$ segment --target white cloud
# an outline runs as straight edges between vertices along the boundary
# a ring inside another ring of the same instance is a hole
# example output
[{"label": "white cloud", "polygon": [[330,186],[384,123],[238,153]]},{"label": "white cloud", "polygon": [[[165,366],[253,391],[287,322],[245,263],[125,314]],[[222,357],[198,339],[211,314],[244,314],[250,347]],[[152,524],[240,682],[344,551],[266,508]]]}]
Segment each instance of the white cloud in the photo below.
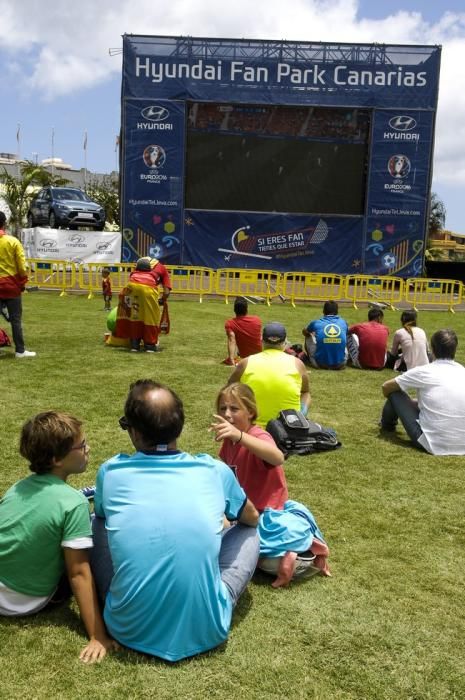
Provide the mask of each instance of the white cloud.
[{"label": "white cloud", "polygon": [[109,56],[108,49],[121,47],[122,33],[182,35],[347,42],[443,44],[440,96],[436,135],[435,178],[441,181],[465,182],[465,55],[465,13],[459,14],[445,11],[437,23],[429,24],[419,12],[402,11],[377,20],[361,18],[357,0],[288,0],[284,8],[282,0],[236,0],[230,3],[221,3],[211,0],[158,0],[140,0],[136,4],[123,0],[87,0],[46,3],[35,0],[0,0],[0,45],[8,57],[4,71],[20,90],[50,100],[100,84],[121,72],[121,56]]}]

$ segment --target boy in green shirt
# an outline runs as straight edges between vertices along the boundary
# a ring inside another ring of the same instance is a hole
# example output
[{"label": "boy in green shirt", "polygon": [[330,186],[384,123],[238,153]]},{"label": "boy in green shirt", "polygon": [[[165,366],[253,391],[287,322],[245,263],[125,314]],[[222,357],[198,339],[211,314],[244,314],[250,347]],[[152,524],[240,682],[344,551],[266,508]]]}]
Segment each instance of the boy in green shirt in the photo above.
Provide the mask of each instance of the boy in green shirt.
[{"label": "boy in green shirt", "polygon": [[48,411],[31,418],[22,428],[19,453],[30,462],[29,468],[34,474],[14,484],[0,500],[0,615],[14,616],[35,613],[44,607],[52,597],[65,570],[80,610],[82,619],[90,640],[79,656],[87,664],[102,660],[107,650],[115,644],[107,635],[99,609],[93,579],[89,565],[87,549],[93,545],[88,503],[84,496],[66,483],[68,476],[84,472],[87,466],[89,449],[81,429],[82,424],[77,418],[65,413]]}]

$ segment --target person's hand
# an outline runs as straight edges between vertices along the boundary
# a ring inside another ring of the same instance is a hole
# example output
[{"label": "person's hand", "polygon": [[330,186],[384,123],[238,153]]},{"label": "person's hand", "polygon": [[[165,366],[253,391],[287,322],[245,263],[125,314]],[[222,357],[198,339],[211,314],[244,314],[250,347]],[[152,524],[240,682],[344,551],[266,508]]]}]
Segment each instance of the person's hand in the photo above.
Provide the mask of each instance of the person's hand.
[{"label": "person's hand", "polygon": [[158,302],[159,306],[164,306],[165,302],[165,299],[164,298],[160,298]]},{"label": "person's hand", "polygon": [[243,432],[231,424],[231,423],[221,416],[214,414],[216,422],[212,423],[209,429],[209,432],[215,432],[215,441],[222,441],[225,439],[230,439],[234,443],[240,442]]},{"label": "person's hand", "polygon": [[105,637],[100,640],[98,639],[91,639],[81,652],[79,657],[82,662],[88,664],[98,663],[102,661],[108,651],[114,650],[115,651],[119,649],[119,644],[109,637]]}]

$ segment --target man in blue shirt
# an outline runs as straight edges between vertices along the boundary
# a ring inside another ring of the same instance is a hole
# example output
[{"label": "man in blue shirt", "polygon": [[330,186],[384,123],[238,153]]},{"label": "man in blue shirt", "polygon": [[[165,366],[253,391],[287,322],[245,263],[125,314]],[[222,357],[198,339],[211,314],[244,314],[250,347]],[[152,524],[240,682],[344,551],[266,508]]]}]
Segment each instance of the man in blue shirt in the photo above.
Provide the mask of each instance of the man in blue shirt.
[{"label": "man in blue shirt", "polygon": [[339,370],[345,367],[347,359],[347,352],[346,345],[348,326],[347,322],[338,315],[338,304],[334,301],[326,301],[323,308],[323,317],[310,323],[302,332],[306,339],[305,345],[310,364],[316,368]]},{"label": "man in blue shirt", "polygon": [[[227,465],[206,455],[192,456],[175,448],[184,423],[183,405],[178,396],[168,388],[151,380],[139,380],[131,385],[120,426],[127,431],[136,451],[133,455],[119,454],[102,465],[97,476],[95,502],[93,569],[98,591],[105,601],[104,620],[114,638],[126,647],[174,661],[211,649],[227,639],[233,608],[254,572],[259,552],[257,529],[258,514]],[[224,517],[239,523],[224,531]]]}]

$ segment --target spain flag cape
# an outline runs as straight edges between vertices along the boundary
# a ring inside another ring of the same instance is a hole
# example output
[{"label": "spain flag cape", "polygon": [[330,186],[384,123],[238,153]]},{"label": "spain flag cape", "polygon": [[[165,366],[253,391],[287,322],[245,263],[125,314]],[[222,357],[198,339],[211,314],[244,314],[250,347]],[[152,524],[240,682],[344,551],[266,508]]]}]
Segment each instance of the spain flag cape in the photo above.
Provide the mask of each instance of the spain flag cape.
[{"label": "spain flag cape", "polygon": [[159,294],[156,288],[130,281],[120,294],[116,322],[116,327],[113,334],[116,338],[131,339],[142,339],[145,344],[157,344],[158,340],[161,313],[158,302]]}]

